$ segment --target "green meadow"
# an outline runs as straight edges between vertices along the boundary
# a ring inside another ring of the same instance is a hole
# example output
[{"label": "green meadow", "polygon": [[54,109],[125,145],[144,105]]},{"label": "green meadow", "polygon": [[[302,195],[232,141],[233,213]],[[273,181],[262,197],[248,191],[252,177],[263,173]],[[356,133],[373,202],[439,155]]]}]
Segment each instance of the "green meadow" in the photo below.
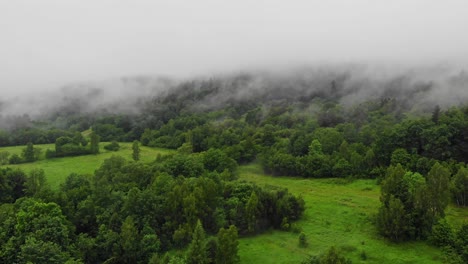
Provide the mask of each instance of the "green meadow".
[{"label": "green meadow", "polygon": [[[240,180],[255,182],[259,185],[272,185],[286,187],[291,192],[302,196],[306,203],[306,209],[302,219],[294,224],[307,235],[308,246],[304,248],[298,245],[298,232],[273,230],[253,236],[240,238],[239,253],[242,263],[299,263],[309,255],[318,255],[327,250],[330,246],[334,246],[355,263],[444,263],[444,255],[440,249],[429,245],[423,241],[395,244],[383,239],[377,233],[373,223],[373,218],[379,207],[380,190],[375,180],[360,180],[348,181],[341,179],[308,179],[288,177],[277,177],[265,175],[259,164],[256,163],[239,167]],[[4,165],[3,167],[19,168],[27,172],[36,168],[43,169],[52,188],[57,188],[70,173],[91,174],[101,165],[104,160],[114,155],[119,155],[129,160],[132,160],[132,143],[120,143],[120,150],[115,152],[106,150],[102,147],[107,143],[100,143],[101,154],[61,158],[45,159],[43,155],[46,149],[55,149],[53,144],[34,146],[43,150],[41,159],[33,163],[27,163],[16,165]],[[452,225],[457,226],[468,220],[468,210],[450,206],[447,210],[447,219]],[[141,161],[146,162],[152,162],[158,155],[173,154],[172,150],[145,147],[141,146]],[[24,146],[2,147],[0,151],[7,151],[11,154],[20,154]]]},{"label": "green meadow", "polygon": [[[27,172],[37,168],[43,169],[46,176],[52,188],[56,188],[64,181],[66,177],[72,173],[85,174],[93,174],[96,169],[101,165],[104,160],[109,158],[113,155],[118,155],[130,160],[132,159],[132,143],[119,143],[120,147],[119,151],[108,151],[103,148],[106,142],[100,142],[100,153],[97,155],[87,155],[61,158],[45,159],[44,156],[46,149],[56,149],[54,144],[37,145],[33,146],[42,150],[41,158],[37,161],[32,163],[26,163],[14,165],[3,165],[3,167],[19,168]],[[155,160],[158,155],[164,155],[172,153],[172,150],[140,146],[140,160],[143,162],[150,162]],[[25,146],[16,146],[14,147],[4,147],[0,148],[0,151],[7,151],[11,154],[9,155],[16,154],[20,155]]]},{"label": "green meadow", "polygon": [[[264,175],[258,163],[240,167],[240,180],[244,180],[254,182],[260,185],[273,185],[287,187],[291,193],[302,195],[306,203],[306,210],[301,220],[296,223],[306,235],[308,242],[308,247],[304,248],[298,246],[298,233],[274,230],[258,235],[240,239],[240,251],[241,263],[299,263],[308,255],[318,255],[327,250],[330,246],[334,246],[342,252],[355,263],[444,263],[444,256],[440,249],[429,245],[425,241],[395,244],[381,238],[377,233],[373,223],[373,218],[379,207],[380,190],[375,180],[355,180],[350,182],[340,179],[306,179],[287,177],[276,177]],[[450,206],[447,211],[447,219],[454,225],[458,225],[464,221],[468,221],[468,210]]]}]

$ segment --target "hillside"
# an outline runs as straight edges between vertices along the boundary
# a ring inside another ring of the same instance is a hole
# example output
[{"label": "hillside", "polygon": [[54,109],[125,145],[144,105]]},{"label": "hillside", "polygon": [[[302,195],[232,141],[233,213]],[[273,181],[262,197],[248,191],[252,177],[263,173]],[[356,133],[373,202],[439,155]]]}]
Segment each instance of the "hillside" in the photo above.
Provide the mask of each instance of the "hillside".
[{"label": "hillside", "polygon": [[[425,70],[376,77],[368,74],[367,69],[354,66],[334,69],[307,69],[279,74],[259,72],[171,82],[157,93],[128,95],[127,110],[110,111],[91,107],[84,94],[72,95],[84,105],[60,105],[39,117],[7,116],[5,129],[0,130],[1,191],[0,230],[0,262],[13,263],[22,260],[33,261],[46,250],[49,262],[56,263],[75,261],[86,263],[226,263],[324,263],[333,258],[349,263],[463,263],[466,259],[468,167],[468,108],[465,95],[466,73],[448,71],[432,76]],[[149,84],[127,81],[133,85]]]}]

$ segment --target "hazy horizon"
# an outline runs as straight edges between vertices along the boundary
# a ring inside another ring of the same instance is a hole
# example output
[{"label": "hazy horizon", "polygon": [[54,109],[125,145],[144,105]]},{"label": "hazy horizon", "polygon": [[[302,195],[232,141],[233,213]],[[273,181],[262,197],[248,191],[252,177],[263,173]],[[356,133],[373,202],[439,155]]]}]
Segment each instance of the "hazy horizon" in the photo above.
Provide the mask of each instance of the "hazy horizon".
[{"label": "hazy horizon", "polygon": [[306,65],[335,64],[346,63],[417,66],[454,64],[464,70],[468,58],[468,37],[464,33],[468,24],[468,2],[464,1],[335,1],[199,1],[193,2],[173,1],[28,1],[0,1],[0,28],[2,44],[0,50],[0,85],[3,96],[17,95],[22,93],[56,89],[68,84],[138,75],[155,76],[165,75],[180,78],[233,72],[254,69],[284,69]]}]

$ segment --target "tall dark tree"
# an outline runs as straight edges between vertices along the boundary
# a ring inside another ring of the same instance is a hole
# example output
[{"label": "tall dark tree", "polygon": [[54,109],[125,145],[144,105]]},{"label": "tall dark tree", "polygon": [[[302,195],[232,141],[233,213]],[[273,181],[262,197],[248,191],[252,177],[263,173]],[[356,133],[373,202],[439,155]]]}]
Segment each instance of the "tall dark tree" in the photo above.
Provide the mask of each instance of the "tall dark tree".
[{"label": "tall dark tree", "polygon": [[461,167],[458,171],[456,175],[452,178],[452,192],[456,203],[460,206],[468,206],[468,169],[464,167]]},{"label": "tall dark tree", "polygon": [[216,263],[223,264],[232,264],[239,263],[240,260],[238,254],[238,233],[237,229],[233,224],[227,229],[221,228],[217,234],[218,240],[218,250],[216,256]]},{"label": "tall dark tree", "polygon": [[26,147],[23,151],[22,156],[24,161],[27,162],[33,162],[35,159],[34,147],[32,143],[30,142],[29,142]]},{"label": "tall dark tree", "polygon": [[132,156],[133,160],[138,161],[140,158],[140,150],[139,143],[136,139],[134,142],[133,140],[132,149]]},{"label": "tall dark tree", "polygon": [[254,191],[253,191],[249,199],[246,204],[245,209],[246,216],[247,220],[248,230],[251,233],[255,232],[257,224],[258,210],[259,201],[257,196]]},{"label": "tall dark tree", "polygon": [[394,241],[400,241],[405,239],[405,234],[408,228],[406,213],[404,209],[403,203],[397,197],[396,199],[392,194],[388,200],[388,204],[381,207],[378,214],[377,219],[377,225],[380,231],[384,236],[389,238]]},{"label": "tall dark tree", "polygon": [[25,191],[26,195],[34,197],[42,198],[46,198],[50,194],[51,190],[49,185],[46,180],[44,172],[42,169],[33,169],[30,173],[26,178],[25,187]]},{"label": "tall dark tree", "polygon": [[208,259],[207,255],[205,237],[205,232],[200,221],[201,220],[198,220],[193,233],[192,236],[192,240],[189,246],[189,247],[186,259],[187,264],[206,264],[208,263]]},{"label": "tall dark tree", "polygon": [[449,170],[440,164],[436,162],[427,175],[428,197],[429,201],[430,211],[435,219],[446,216],[445,215],[444,211],[447,206],[450,199],[450,191],[449,187],[450,179],[450,174]]},{"label": "tall dark tree", "polygon": [[120,236],[121,240],[121,244],[124,263],[136,263],[137,259],[137,255],[139,250],[138,243],[139,234],[134,222],[133,218],[130,216],[125,219],[126,220],[122,223]]},{"label": "tall dark tree", "polygon": [[90,153],[93,154],[98,154],[99,152],[99,145],[100,139],[98,135],[93,131],[90,135]]}]

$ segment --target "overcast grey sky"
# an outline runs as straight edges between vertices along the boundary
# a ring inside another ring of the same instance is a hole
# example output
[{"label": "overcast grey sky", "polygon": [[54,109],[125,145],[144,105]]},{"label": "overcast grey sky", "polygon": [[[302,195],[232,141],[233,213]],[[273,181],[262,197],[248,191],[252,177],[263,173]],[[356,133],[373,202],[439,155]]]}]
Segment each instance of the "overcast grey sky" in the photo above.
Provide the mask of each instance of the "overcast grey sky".
[{"label": "overcast grey sky", "polygon": [[165,74],[179,76],[235,71],[250,68],[262,68],[328,62],[366,62],[411,63],[466,62],[468,58],[468,1],[442,0],[374,0],[264,1],[256,0],[170,1],[64,0],[48,1],[0,0],[0,87],[2,94],[11,94],[15,92],[55,88],[71,82],[106,79],[124,76]]}]

